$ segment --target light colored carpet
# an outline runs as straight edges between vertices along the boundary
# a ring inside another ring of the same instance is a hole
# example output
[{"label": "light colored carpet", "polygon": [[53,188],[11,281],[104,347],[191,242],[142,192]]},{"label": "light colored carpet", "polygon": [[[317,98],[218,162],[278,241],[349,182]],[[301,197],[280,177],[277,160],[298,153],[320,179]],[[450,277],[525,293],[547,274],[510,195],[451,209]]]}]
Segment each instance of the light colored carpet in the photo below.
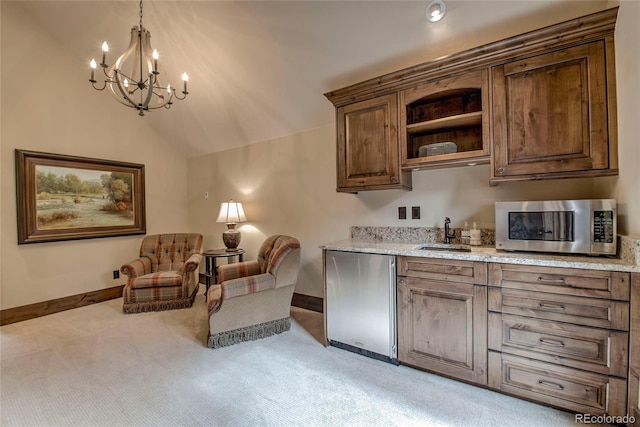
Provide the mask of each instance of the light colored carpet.
[{"label": "light colored carpet", "polygon": [[121,313],[122,299],[115,300],[0,327],[0,425],[5,426],[383,426],[574,426],[573,415],[402,366],[395,366],[322,344],[322,314],[293,308],[292,331],[261,340],[214,350],[205,347],[208,328],[204,297],[200,294],[191,309],[125,315]]}]

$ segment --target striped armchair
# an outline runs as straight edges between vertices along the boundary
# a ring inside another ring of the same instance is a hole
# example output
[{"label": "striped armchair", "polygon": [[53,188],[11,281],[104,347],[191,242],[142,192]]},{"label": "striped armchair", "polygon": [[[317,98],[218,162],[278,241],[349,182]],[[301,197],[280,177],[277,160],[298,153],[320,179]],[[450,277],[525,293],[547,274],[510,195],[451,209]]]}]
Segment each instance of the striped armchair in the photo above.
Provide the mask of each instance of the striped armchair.
[{"label": "striped armchair", "polygon": [[199,287],[198,275],[201,258],[203,238],[202,234],[182,234],[171,234],[149,235],[143,239],[140,249],[140,257],[122,266],[120,270],[123,274],[128,276],[128,281],[123,290],[123,313],[134,313],[184,308],[191,307]]},{"label": "striped armchair", "polygon": [[298,274],[301,248],[298,240],[292,237],[281,235],[275,235],[266,239],[259,249],[257,260],[218,266],[218,284],[211,286],[207,295],[209,318],[209,328],[208,347],[216,348],[258,339],[290,330],[290,306]]}]

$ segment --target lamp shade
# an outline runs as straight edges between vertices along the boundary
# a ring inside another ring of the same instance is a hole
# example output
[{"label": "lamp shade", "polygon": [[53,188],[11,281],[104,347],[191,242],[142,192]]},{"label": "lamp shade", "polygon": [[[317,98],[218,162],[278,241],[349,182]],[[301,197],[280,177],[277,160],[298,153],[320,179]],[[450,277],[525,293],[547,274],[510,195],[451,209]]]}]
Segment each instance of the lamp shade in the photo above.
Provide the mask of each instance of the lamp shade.
[{"label": "lamp shade", "polygon": [[225,202],[221,203],[220,211],[216,222],[220,223],[235,224],[248,221],[247,220],[241,203],[230,200],[229,202]]}]

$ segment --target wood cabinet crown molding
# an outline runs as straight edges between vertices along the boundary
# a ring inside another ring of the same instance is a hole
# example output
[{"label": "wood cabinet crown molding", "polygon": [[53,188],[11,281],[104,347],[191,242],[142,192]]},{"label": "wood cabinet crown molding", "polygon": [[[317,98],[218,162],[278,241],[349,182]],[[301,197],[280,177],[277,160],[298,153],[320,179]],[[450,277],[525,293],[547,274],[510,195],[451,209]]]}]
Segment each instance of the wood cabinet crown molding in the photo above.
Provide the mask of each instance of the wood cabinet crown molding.
[{"label": "wood cabinet crown molding", "polygon": [[484,67],[497,65],[558,48],[563,48],[613,36],[618,10],[618,6],[588,15],[545,27],[464,51],[436,60],[424,63],[380,76],[323,94],[337,107],[350,103],[357,99],[363,99],[413,86],[419,83]]}]

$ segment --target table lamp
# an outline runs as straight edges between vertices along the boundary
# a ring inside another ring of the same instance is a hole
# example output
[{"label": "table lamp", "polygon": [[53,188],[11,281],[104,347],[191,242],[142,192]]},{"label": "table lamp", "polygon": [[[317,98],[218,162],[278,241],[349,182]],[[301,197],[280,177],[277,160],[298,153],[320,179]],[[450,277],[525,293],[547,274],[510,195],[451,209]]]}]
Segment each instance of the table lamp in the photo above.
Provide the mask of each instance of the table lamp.
[{"label": "table lamp", "polygon": [[236,251],[241,239],[241,233],[235,229],[236,224],[242,222],[246,222],[247,220],[241,203],[230,200],[231,201],[221,203],[219,215],[216,222],[221,223],[226,223],[228,229],[223,234],[223,241],[228,251]]}]

